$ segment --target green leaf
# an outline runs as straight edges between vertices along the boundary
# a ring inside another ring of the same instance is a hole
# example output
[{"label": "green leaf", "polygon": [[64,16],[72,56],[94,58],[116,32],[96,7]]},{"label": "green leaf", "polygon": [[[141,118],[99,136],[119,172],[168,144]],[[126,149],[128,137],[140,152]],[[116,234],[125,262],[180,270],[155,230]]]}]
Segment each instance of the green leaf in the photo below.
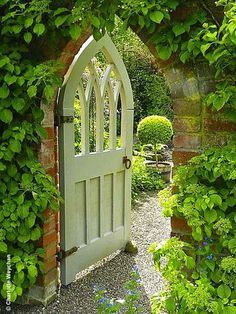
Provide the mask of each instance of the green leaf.
[{"label": "green leaf", "polygon": [[200,46],[202,47],[200,49],[203,55],[205,55],[205,52],[210,48],[211,44],[209,43],[205,44]]},{"label": "green leaf", "polygon": [[55,20],[55,25],[57,28],[61,26],[61,25],[65,23],[65,22],[68,18],[70,15],[61,15],[63,16],[58,16]]},{"label": "green leaf", "polygon": [[32,36],[33,38],[32,33],[28,32],[27,31],[24,35],[24,38],[25,42],[29,44],[32,40]]},{"label": "green leaf", "polygon": [[4,85],[0,87],[0,99],[6,99],[9,95],[10,91],[8,87],[5,85]]},{"label": "green leaf", "polygon": [[13,114],[12,113],[9,109],[5,109],[1,111],[0,114],[0,120],[6,123],[10,123],[12,121],[13,117]]},{"label": "green leaf", "polygon": [[30,235],[28,234],[26,235],[19,235],[17,239],[18,239],[19,242],[24,243],[28,242],[30,239]]},{"label": "green leaf", "polygon": [[27,218],[27,223],[29,228],[32,228],[34,226],[36,218],[36,215],[32,212],[30,212],[28,217]]},{"label": "green leaf", "polygon": [[222,284],[217,288],[217,292],[218,296],[222,299],[226,299],[224,298],[228,299],[229,298],[231,294],[231,290],[227,285],[223,284]]},{"label": "green leaf", "polygon": [[186,258],[186,267],[189,269],[193,269],[195,265],[195,261],[192,257],[188,256]]},{"label": "green leaf", "polygon": [[214,210],[207,210],[204,212],[204,216],[207,222],[210,223],[214,222],[217,218],[217,212]]},{"label": "green leaf", "polygon": [[54,93],[54,87],[51,85],[47,85],[44,89],[44,94],[46,98],[47,99],[49,100],[53,97]]},{"label": "green leaf", "polygon": [[38,273],[37,269],[35,265],[32,265],[28,266],[28,273],[30,277],[37,277]]},{"label": "green leaf", "polygon": [[70,27],[69,31],[70,35],[73,40],[77,40],[80,37],[81,33],[81,28],[80,26],[76,24],[72,24]]},{"label": "green leaf", "polygon": [[2,68],[2,67],[10,62],[10,59],[6,56],[4,56],[0,58],[0,68]]},{"label": "green leaf", "polygon": [[31,184],[33,180],[33,178],[32,174],[28,173],[24,173],[22,176],[22,182],[24,186],[27,186],[31,185]]},{"label": "green leaf", "polygon": [[154,22],[160,24],[164,17],[164,14],[160,11],[154,11],[149,13],[151,14],[149,15],[151,20]]},{"label": "green leaf", "polygon": [[0,163],[0,171],[5,171],[6,170],[6,166],[1,162]]},{"label": "green leaf", "polygon": [[39,239],[41,236],[41,232],[39,227],[34,228],[31,232],[31,240],[35,241]]},{"label": "green leaf", "polygon": [[91,21],[93,26],[96,28],[99,28],[100,26],[100,20],[95,16],[93,16]]},{"label": "green leaf", "polygon": [[172,29],[176,37],[177,36],[178,36],[184,33],[185,33],[186,30],[184,24],[180,23],[176,23],[173,27]]},{"label": "green leaf", "polygon": [[7,252],[7,244],[3,242],[0,242],[0,252]]},{"label": "green leaf", "polygon": [[24,24],[25,26],[25,28],[29,28],[33,23],[33,18],[32,17],[28,17],[28,19],[27,17]]},{"label": "green leaf", "polygon": [[158,45],[156,48],[158,55],[161,59],[165,61],[169,59],[172,53],[172,51],[170,47],[168,46],[164,46]]},{"label": "green leaf", "polygon": [[46,128],[44,128],[39,125],[38,124],[35,128],[36,133],[42,138],[45,139],[48,137],[48,134],[46,130],[44,129]]},{"label": "green leaf", "polygon": [[175,10],[179,3],[179,1],[175,0],[167,0],[166,5],[172,9]]},{"label": "green leaf", "polygon": [[45,28],[44,24],[40,23],[38,24],[36,24],[33,29],[33,32],[37,35],[39,36],[43,34],[45,30]]},{"label": "green leaf", "polygon": [[192,235],[195,240],[197,241],[201,241],[203,239],[202,232],[200,227],[198,227],[192,231]]},{"label": "green leaf", "polygon": [[12,100],[12,107],[18,112],[20,112],[25,106],[25,100],[22,98],[16,98]]},{"label": "green leaf", "polygon": [[36,96],[37,92],[37,87],[32,85],[33,86],[31,86],[27,89],[27,93],[30,98],[32,98]]},{"label": "green leaf", "polygon": [[219,195],[215,194],[211,194],[213,195],[210,195],[210,198],[213,203],[219,206],[223,205],[222,204],[222,199]]},{"label": "green leaf", "polygon": [[14,177],[17,173],[17,167],[15,165],[11,164],[10,164],[7,169],[7,173],[10,177]]},{"label": "green leaf", "polygon": [[19,141],[15,139],[10,139],[9,143],[9,147],[11,151],[15,153],[19,153],[21,150],[21,145],[20,141]]},{"label": "green leaf", "polygon": [[8,72],[4,77],[4,81],[8,84],[6,85],[11,85],[16,82],[17,78],[15,75],[10,75]]}]

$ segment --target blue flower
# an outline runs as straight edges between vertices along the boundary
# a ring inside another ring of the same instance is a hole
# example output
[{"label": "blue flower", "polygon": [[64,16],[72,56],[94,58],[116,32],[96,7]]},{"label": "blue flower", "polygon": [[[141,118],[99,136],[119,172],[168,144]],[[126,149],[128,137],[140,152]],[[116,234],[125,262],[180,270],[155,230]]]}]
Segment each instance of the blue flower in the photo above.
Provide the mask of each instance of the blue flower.
[{"label": "blue flower", "polygon": [[207,256],[208,261],[209,260],[212,260],[214,258],[212,257],[214,256],[211,255]]},{"label": "blue flower", "polygon": [[206,246],[208,245],[208,242],[203,242],[203,245]]},{"label": "blue flower", "polygon": [[202,247],[200,246],[197,248],[200,250],[202,250]]},{"label": "blue flower", "polygon": [[107,297],[104,297],[100,299],[99,301],[100,303],[104,303],[109,299]]},{"label": "blue flower", "polygon": [[138,265],[134,265],[133,268],[134,271],[138,271],[139,270]]},{"label": "blue flower", "polygon": [[107,303],[106,306],[107,307],[111,307],[113,305],[111,303]]},{"label": "blue flower", "polygon": [[137,279],[137,283],[141,283],[143,281],[140,279],[141,278]]}]

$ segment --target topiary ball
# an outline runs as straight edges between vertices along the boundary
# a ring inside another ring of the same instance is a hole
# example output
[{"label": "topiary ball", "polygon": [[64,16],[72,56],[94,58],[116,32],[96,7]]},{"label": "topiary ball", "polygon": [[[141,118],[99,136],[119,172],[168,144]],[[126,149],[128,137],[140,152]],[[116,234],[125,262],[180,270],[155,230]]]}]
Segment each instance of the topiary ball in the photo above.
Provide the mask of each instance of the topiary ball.
[{"label": "topiary ball", "polygon": [[149,116],[143,119],[139,122],[137,130],[137,134],[138,138],[142,144],[150,144],[154,145],[159,144],[166,144],[171,138],[173,134],[173,131],[172,124],[166,117],[162,116],[152,115],[154,116]]}]

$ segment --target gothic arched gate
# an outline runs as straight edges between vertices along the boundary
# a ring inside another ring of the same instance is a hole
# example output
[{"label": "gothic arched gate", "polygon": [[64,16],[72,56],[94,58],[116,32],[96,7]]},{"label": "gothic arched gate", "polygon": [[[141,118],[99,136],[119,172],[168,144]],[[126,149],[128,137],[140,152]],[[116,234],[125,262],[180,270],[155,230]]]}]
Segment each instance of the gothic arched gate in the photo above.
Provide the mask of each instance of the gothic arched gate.
[{"label": "gothic arched gate", "polygon": [[[115,251],[124,248],[130,236],[131,179],[130,161],[132,157],[133,123],[133,102],[132,91],[128,75],[122,59],[109,36],[105,35],[102,39],[96,42],[92,37],[84,44],[71,65],[59,94],[58,114],[60,118],[59,133],[60,188],[64,201],[61,213],[61,249],[65,256],[61,262],[61,284],[68,284],[74,280],[77,273]],[[80,136],[79,153],[75,151],[75,125],[74,120],[75,98],[79,104],[79,132]],[[103,72],[97,64],[98,59],[93,58],[100,52],[100,58],[106,59],[107,65]],[[93,117],[91,117],[91,102],[95,103],[93,110]],[[120,107],[121,114],[118,120],[118,102]],[[117,132],[118,124],[121,125],[119,135]],[[104,144],[105,133],[107,138]],[[91,136],[91,126],[93,131]],[[90,144],[94,141],[94,145]]]}]

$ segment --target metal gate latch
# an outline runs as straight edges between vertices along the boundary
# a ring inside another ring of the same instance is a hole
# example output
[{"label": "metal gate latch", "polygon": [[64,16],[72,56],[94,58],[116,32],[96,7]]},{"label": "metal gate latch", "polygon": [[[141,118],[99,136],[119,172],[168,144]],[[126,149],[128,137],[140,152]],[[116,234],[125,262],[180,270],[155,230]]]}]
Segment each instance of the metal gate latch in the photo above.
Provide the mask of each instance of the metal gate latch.
[{"label": "metal gate latch", "polygon": [[130,169],[131,165],[131,160],[127,158],[129,157],[125,156],[123,158],[123,164],[124,164],[126,169]]},{"label": "metal gate latch", "polygon": [[57,254],[57,260],[60,261],[64,260],[64,259],[73,254],[80,248],[78,247],[72,247],[72,248],[66,251],[62,250],[60,250]]}]

